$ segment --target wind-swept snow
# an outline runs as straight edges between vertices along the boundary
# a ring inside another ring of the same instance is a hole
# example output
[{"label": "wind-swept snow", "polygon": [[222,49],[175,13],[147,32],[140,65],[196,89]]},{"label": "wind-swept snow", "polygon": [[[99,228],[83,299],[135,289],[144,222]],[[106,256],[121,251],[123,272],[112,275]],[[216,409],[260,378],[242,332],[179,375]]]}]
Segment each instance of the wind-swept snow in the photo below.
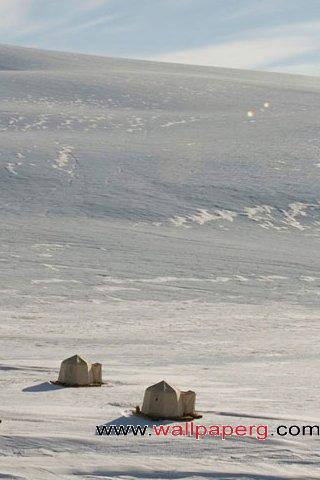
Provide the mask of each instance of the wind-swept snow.
[{"label": "wind-swept snow", "polygon": [[72,177],[74,176],[74,172],[76,165],[75,159],[73,155],[73,147],[63,147],[59,151],[56,160],[55,158],[55,163],[53,164],[53,168],[55,168],[68,174]]},{"label": "wind-swept snow", "polygon": [[[0,196],[1,208],[0,253],[1,306],[0,339],[0,477],[34,480],[84,478],[206,478],[250,480],[311,479],[319,478],[320,456],[318,437],[271,437],[264,442],[244,437],[232,440],[148,437],[96,437],[94,425],[136,422],[129,410],[141,402],[145,387],[164,378],[180,388],[193,388],[197,393],[197,408],[203,412],[203,424],[233,424],[268,423],[272,434],[279,423],[319,423],[318,386],[320,276],[319,243],[320,226],[319,157],[319,81],[314,78],[84,56],[5,46],[0,47]],[[63,389],[48,383],[56,378],[61,360],[78,352],[103,363],[103,375],[109,386],[86,389]]]}]

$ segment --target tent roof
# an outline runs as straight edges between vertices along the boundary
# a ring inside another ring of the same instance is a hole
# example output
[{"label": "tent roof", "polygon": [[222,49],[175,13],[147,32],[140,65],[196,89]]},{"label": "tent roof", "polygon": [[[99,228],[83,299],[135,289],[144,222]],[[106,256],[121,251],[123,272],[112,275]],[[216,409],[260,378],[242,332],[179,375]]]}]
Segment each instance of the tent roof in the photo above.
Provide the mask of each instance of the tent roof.
[{"label": "tent roof", "polygon": [[175,393],[179,390],[169,385],[166,381],[163,380],[147,388],[147,390],[151,390],[155,392],[162,392]]},{"label": "tent roof", "polygon": [[77,354],[63,360],[63,364],[64,362],[73,363],[85,363],[87,364],[90,363],[81,356]]}]

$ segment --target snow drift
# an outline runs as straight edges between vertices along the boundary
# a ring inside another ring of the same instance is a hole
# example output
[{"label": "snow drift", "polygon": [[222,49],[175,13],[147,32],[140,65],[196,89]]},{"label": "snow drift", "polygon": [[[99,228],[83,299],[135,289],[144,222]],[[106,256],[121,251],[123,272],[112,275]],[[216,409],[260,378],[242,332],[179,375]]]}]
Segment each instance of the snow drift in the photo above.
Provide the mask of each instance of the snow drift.
[{"label": "snow drift", "polygon": [[[317,365],[320,278],[319,269],[320,196],[319,83],[316,78],[94,57],[0,46],[0,103],[1,299],[1,404],[0,477],[32,479],[84,477],[181,478],[193,477],[254,479],[317,478],[319,459],[315,439],[268,439],[263,445],[244,439],[219,441],[183,439],[160,442],[153,438],[94,438],[95,424],[120,420],[130,422],[126,415],[141,397],[146,386],[164,377],[174,384],[194,386],[206,422],[246,422],[245,418],[267,419],[271,427],[286,418],[294,422],[318,421]],[[102,360],[111,389],[63,390],[45,383],[56,376],[58,362],[75,351]]]}]

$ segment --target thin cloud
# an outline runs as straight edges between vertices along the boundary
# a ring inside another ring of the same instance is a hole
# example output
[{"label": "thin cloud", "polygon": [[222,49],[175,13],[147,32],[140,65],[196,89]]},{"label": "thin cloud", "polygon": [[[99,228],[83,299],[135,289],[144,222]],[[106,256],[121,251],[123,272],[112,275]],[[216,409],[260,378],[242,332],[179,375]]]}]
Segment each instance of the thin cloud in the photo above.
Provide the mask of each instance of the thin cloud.
[{"label": "thin cloud", "polygon": [[80,3],[83,10],[90,10],[98,8],[103,6],[110,2],[108,1],[110,0],[84,0],[81,2],[77,2],[77,4]]},{"label": "thin cloud", "polygon": [[74,24],[75,18],[82,15],[86,15],[106,5],[111,0],[69,0],[64,3],[63,7],[64,15],[61,17],[45,18],[35,21],[33,20],[32,7],[37,2],[34,0],[0,0],[0,34],[9,38],[15,39],[26,35],[35,34],[61,28],[71,23],[70,32],[73,28],[76,31],[100,24],[107,20],[110,15],[99,16],[78,25]]},{"label": "thin cloud", "polygon": [[279,62],[284,62],[297,57],[302,54],[309,54],[319,51],[318,47],[320,39],[320,22],[307,22],[302,24],[292,25],[286,25],[267,30],[254,30],[247,32],[246,37],[238,40],[230,40],[226,42],[206,46],[198,48],[184,50],[157,55],[147,58],[154,60],[168,62],[235,68],[263,68],[269,64],[276,64]]},{"label": "thin cloud", "polygon": [[10,31],[18,29],[26,25],[27,13],[29,8],[30,2],[21,0],[1,0],[0,5],[0,32],[5,34],[10,32]]},{"label": "thin cloud", "polygon": [[202,48],[183,51],[149,57],[149,59],[158,61],[211,66],[242,68],[257,68],[271,62],[281,61],[303,53],[309,53],[315,50],[314,44],[305,38],[302,42],[300,37],[289,37],[284,44],[282,37],[270,39],[268,38],[263,38],[256,40],[246,40],[234,42],[230,42]]},{"label": "thin cloud", "polygon": [[107,14],[97,18],[92,18],[94,19],[79,24],[74,26],[67,27],[64,29],[59,31],[59,34],[63,33],[64,34],[69,34],[74,33],[92,28],[102,25],[108,24],[110,22],[118,18],[118,15]]}]

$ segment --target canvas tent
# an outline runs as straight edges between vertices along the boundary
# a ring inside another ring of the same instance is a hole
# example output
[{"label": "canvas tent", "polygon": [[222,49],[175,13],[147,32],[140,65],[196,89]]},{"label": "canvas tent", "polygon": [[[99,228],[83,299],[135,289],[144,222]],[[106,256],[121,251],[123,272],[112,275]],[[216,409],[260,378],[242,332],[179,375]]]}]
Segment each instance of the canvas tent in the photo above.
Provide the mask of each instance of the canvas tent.
[{"label": "canvas tent", "polygon": [[155,418],[162,418],[175,419],[187,417],[196,417],[195,406],[196,394],[192,391],[183,392],[178,389],[171,386],[164,380],[147,388],[145,392],[141,412],[144,415]]},{"label": "canvas tent", "polygon": [[96,363],[92,364],[79,355],[75,355],[71,357],[64,360],[61,364],[59,375],[57,383],[64,385],[75,386],[79,386],[102,385],[102,366],[100,363]]}]

